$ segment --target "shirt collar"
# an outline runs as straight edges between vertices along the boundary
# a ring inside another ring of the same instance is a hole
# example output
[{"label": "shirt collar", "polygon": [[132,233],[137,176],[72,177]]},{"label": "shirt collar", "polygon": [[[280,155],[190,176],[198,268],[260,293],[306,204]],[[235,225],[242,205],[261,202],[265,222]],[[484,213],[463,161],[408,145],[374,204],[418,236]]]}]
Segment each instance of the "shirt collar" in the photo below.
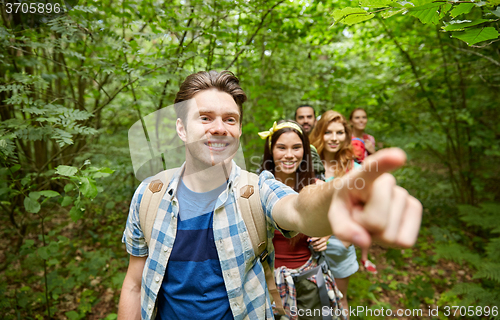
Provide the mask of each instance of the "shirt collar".
[{"label": "shirt collar", "polygon": [[[220,194],[216,207],[221,205],[226,202],[228,195],[238,183],[240,174],[242,169],[232,160],[231,172],[229,176],[227,187],[225,191]],[[184,162],[182,166],[175,172],[170,181],[166,192],[169,196],[170,201],[173,198],[177,191],[183,171],[185,170],[186,162]]]}]

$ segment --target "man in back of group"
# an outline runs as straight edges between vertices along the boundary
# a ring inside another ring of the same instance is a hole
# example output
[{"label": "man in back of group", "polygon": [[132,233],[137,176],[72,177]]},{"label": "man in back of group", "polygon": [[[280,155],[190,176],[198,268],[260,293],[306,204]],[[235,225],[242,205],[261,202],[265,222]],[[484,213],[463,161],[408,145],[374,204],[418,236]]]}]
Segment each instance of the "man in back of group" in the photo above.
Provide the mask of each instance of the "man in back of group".
[{"label": "man in back of group", "polygon": [[[308,137],[316,125],[316,119],[315,112],[314,108],[306,104],[307,105],[301,105],[296,109],[295,114],[295,118],[296,122],[300,124],[303,128]],[[315,147],[311,143],[311,152],[313,167],[314,171],[317,176],[321,176],[325,173],[325,169],[320,157]]]},{"label": "man in back of group", "polygon": [[[132,200],[123,239],[130,257],[129,267],[122,288],[118,313],[118,319],[274,319],[264,273],[263,261],[274,267],[274,254],[272,242],[268,240],[268,255],[256,256],[236,198],[242,185],[238,185],[242,171],[233,160],[242,134],[242,105],[246,98],[237,78],[229,71],[190,74],[182,84],[175,100],[177,134],[185,145],[185,162],[166,184],[149,240],[145,236],[146,231],[139,218],[140,203],[146,188],[154,192],[159,185],[149,184],[151,179],[144,180],[137,189]],[[373,239],[384,243],[406,247],[414,245],[417,237],[422,213],[421,203],[395,184],[395,178],[388,173],[402,166],[407,158],[400,149],[389,149],[367,158],[363,165],[364,170],[355,170],[344,176],[331,182],[305,188],[299,193],[277,181],[268,170],[260,173],[257,189],[267,225],[268,239],[272,239],[275,229],[290,238],[299,232],[312,236],[324,236],[332,234],[366,248]]]},{"label": "man in back of group", "polygon": [[315,111],[311,106],[307,105],[301,105],[296,109],[295,114],[295,121],[300,124],[303,128],[306,134],[309,135],[310,133],[313,129],[316,123],[316,120]]}]

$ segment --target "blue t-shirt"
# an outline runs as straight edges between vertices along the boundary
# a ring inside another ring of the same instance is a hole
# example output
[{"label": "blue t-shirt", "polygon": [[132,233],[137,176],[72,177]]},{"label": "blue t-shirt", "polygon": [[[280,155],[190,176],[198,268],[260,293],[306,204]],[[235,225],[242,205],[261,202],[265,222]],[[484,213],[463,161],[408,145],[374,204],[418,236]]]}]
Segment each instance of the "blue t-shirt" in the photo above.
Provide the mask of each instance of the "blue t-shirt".
[{"label": "blue t-shirt", "polygon": [[231,311],[213,235],[213,212],[218,196],[226,189],[226,183],[211,191],[203,193],[196,193],[187,188],[181,180],[177,192],[177,198],[179,202],[179,216],[176,237],[158,296],[158,311],[156,319],[162,320],[181,319],[204,319],[211,320],[216,319],[233,320],[233,316]]}]

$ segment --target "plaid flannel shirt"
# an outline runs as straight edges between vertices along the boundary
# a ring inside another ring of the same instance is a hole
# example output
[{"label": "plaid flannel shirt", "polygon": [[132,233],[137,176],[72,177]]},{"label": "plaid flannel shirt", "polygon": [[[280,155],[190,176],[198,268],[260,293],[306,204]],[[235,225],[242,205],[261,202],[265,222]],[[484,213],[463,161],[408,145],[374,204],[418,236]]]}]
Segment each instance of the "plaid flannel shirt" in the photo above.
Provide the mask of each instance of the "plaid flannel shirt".
[{"label": "plaid flannel shirt", "polygon": [[[297,311],[297,295],[295,285],[292,276],[294,274],[299,274],[314,268],[318,265],[316,258],[315,260],[312,255],[305,264],[295,269],[290,269],[285,266],[282,266],[274,270],[276,285],[281,298],[286,315],[282,315],[282,317],[276,317],[276,319],[298,320],[299,319]],[[342,298],[342,294],[337,287],[333,277],[328,269],[326,274],[323,273],[325,280],[326,287],[330,301],[330,307],[334,310],[341,309],[342,307],[340,300]],[[334,311],[331,315],[332,320],[342,320],[346,317],[336,315]],[[317,285],[317,279],[316,275],[311,276],[306,279]]]},{"label": "plaid flannel shirt", "polygon": [[[253,250],[250,238],[237,204],[235,193],[241,170],[233,161],[231,171],[226,190],[220,194],[215,205],[213,223],[214,239],[229,300],[231,310],[235,320],[246,319],[273,319],[272,310],[263,267]],[[142,276],[141,295],[141,317],[146,320],[155,319],[157,310],[157,295],[161,286],[171,251],[175,240],[179,207],[176,192],[185,163],[173,177],[161,201],[151,235],[150,249],[146,243],[139,219],[139,208],[143,193],[150,179],[144,180],[137,189],[131,202],[129,214],[122,240],[126,245],[127,252],[134,256],[147,258]],[[261,202],[267,222],[268,246],[268,260],[270,267],[274,268],[274,248],[272,242],[274,234],[274,229],[278,229],[287,237],[291,237],[296,234],[279,229],[272,217],[272,211],[277,201],[288,195],[297,193],[293,190],[275,179],[269,171],[263,171],[259,177],[259,189]],[[193,279],[194,282],[202,279]]]}]

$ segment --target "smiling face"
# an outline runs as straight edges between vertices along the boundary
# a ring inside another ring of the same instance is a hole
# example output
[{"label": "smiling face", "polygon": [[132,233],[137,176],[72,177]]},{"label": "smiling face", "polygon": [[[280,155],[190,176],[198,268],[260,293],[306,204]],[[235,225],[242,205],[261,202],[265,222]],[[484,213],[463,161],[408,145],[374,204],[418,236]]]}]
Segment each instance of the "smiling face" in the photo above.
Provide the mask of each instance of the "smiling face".
[{"label": "smiling face", "polygon": [[300,124],[303,128],[306,134],[310,133],[314,127],[316,123],[316,120],[314,116],[314,109],[311,107],[300,107],[296,112],[296,122]]},{"label": "smiling face", "polygon": [[290,131],[284,133],[280,135],[273,148],[272,152],[273,158],[275,165],[275,172],[276,176],[283,175],[281,174],[288,175],[294,174],[303,158],[304,154],[304,150],[303,146],[302,141],[299,136],[294,132]]},{"label": "smiling face", "polygon": [[338,122],[331,122],[328,126],[325,132],[324,136],[325,148],[324,146],[326,152],[335,153],[339,151],[344,145],[346,141],[346,131],[343,124]]},{"label": "smiling face", "polygon": [[357,110],[352,114],[352,118],[351,121],[352,125],[355,130],[363,131],[366,127],[367,123],[367,115],[365,111],[363,110]]},{"label": "smiling face", "polygon": [[186,148],[186,162],[201,168],[208,166],[213,166],[218,163],[230,161],[234,156],[238,148],[241,131],[239,108],[230,94],[214,89],[209,89],[197,93],[188,103],[188,111],[185,124],[181,119],[177,119],[177,131],[180,138],[185,142]]}]

